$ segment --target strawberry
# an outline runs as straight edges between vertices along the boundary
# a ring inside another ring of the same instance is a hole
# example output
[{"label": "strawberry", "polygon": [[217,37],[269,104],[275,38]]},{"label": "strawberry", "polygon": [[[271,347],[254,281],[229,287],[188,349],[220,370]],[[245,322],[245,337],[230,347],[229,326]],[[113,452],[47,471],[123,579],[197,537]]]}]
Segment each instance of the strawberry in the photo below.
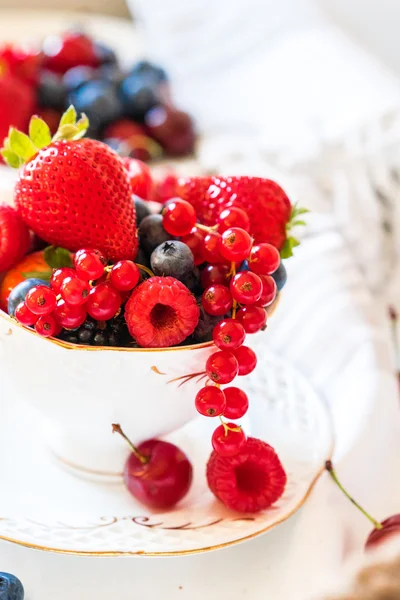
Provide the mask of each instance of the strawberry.
[{"label": "strawberry", "polygon": [[110,260],[132,259],[136,256],[138,245],[136,226],[136,215],[126,170],[119,156],[106,145],[93,139],[80,139],[87,129],[88,121],[84,115],[77,123],[75,109],[71,106],[61,119],[59,130],[52,142],[47,124],[36,116],[31,119],[29,137],[12,128],[2,151],[3,156],[11,166],[17,167],[25,162],[15,187],[14,200],[20,216],[39,237],[51,244],[75,251],[83,247],[99,248]]},{"label": "strawberry", "polygon": [[175,195],[190,202],[195,208],[198,217],[206,226],[215,224],[222,210],[228,206],[236,206],[245,210],[250,220],[250,232],[257,243],[266,242],[271,244],[281,251],[281,257],[286,258],[292,254],[292,248],[298,244],[297,240],[287,234],[293,225],[303,224],[303,222],[296,220],[297,216],[308,211],[300,208],[292,207],[289,199],[281,187],[274,181],[257,177],[226,177],[206,176],[208,177],[178,178]]},{"label": "strawberry", "polygon": [[18,214],[15,209],[7,205],[0,205],[0,272],[6,271],[22,258],[27,252],[30,246],[30,234],[29,230]]}]

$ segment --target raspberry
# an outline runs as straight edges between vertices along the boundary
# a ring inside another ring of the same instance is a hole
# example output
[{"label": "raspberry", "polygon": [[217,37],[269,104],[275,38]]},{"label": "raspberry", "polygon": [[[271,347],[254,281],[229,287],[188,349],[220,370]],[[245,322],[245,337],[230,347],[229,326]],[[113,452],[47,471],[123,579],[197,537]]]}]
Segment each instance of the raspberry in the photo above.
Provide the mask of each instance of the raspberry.
[{"label": "raspberry", "polygon": [[194,297],[184,285],[173,277],[151,277],[135,289],[126,305],[125,316],[130,333],[142,347],[169,347],[179,344],[192,334],[197,325],[200,313]]},{"label": "raspberry", "polygon": [[248,438],[246,445],[239,453],[232,457],[222,457],[214,451],[210,456],[207,467],[207,478],[209,487],[212,492],[226,507],[240,512],[253,513],[269,508],[273,504],[281,497],[284,491],[287,479],[285,471],[275,451],[271,446],[256,438]]}]

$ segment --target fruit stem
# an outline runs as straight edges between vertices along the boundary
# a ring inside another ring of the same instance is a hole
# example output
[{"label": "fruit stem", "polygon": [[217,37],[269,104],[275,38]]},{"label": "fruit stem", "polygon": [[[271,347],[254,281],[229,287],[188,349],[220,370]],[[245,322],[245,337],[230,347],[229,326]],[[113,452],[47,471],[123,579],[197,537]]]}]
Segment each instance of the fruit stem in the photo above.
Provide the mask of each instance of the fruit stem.
[{"label": "fruit stem", "polygon": [[219,419],[221,423],[224,428],[225,435],[226,437],[228,435],[228,431],[238,432],[242,430],[241,426],[231,427],[224,421],[221,415],[219,415]]},{"label": "fruit stem", "polygon": [[218,224],[211,227],[198,223],[196,223],[195,226],[197,228],[208,233],[217,233]]},{"label": "fruit stem", "polygon": [[[233,302],[232,313],[232,319],[236,319],[236,316],[238,304],[236,300],[234,298]],[[235,262],[232,262],[231,264],[229,276],[234,277],[236,274],[236,266]]]},{"label": "fruit stem", "polygon": [[397,312],[393,306],[389,306],[388,311],[391,324],[391,330],[395,359],[395,363],[396,373],[398,381],[400,387],[400,352],[398,334],[398,316]]},{"label": "fruit stem", "polygon": [[135,263],[137,267],[147,273],[150,277],[154,277],[155,276],[154,272],[153,272],[147,267],[138,263]]},{"label": "fruit stem", "polygon": [[347,491],[341,483],[334,469],[332,462],[329,459],[325,464],[325,468],[330,475],[332,479],[342,492],[355,507],[372,523],[375,529],[379,530],[383,528],[382,524],[376,520],[368,513],[367,513],[365,509],[361,507]]},{"label": "fruit stem", "polygon": [[112,424],[112,429],[113,433],[117,433],[123,437],[131,448],[132,452],[135,456],[142,464],[146,464],[149,460],[149,458],[142,455],[133,444],[123,431],[120,425],[118,424]]}]

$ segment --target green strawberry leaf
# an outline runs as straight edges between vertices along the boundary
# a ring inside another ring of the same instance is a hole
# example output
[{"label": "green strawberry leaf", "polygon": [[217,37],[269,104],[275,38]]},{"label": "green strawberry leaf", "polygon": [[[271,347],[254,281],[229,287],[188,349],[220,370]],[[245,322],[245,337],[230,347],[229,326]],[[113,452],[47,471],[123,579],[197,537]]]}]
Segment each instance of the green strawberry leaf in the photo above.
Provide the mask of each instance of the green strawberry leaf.
[{"label": "green strawberry leaf", "polygon": [[29,128],[29,135],[31,140],[36,147],[40,149],[43,148],[51,143],[51,135],[50,130],[46,122],[37,116],[33,116],[30,121]]},{"label": "green strawberry leaf", "polygon": [[22,163],[20,158],[11,150],[4,148],[5,149],[1,150],[1,154],[6,162],[9,166],[14,168],[18,168],[20,167]]},{"label": "green strawberry leaf", "polygon": [[303,220],[296,220],[291,223],[291,227],[300,226],[306,226],[306,222]]},{"label": "green strawberry leaf", "polygon": [[44,271],[46,272],[38,271],[31,271],[27,272],[23,272],[22,275],[25,279],[36,278],[41,279],[45,281],[50,281],[53,271]]},{"label": "green strawberry leaf", "polygon": [[77,118],[77,114],[75,109],[73,105],[70,105],[68,109],[64,112],[60,121],[60,128],[64,125],[71,125],[69,124],[75,125],[76,123]]},{"label": "green strawberry leaf", "polygon": [[28,136],[12,127],[9,133],[9,141],[10,149],[19,157],[25,161],[29,160],[37,153],[38,149],[33,143]]},{"label": "green strawberry leaf", "polygon": [[73,265],[71,257],[69,251],[65,249],[58,247],[52,246],[48,246],[44,251],[44,257],[45,261],[52,269],[56,269],[64,267],[72,267]]},{"label": "green strawberry leaf", "polygon": [[290,258],[293,254],[293,248],[299,245],[301,243],[297,239],[291,236],[287,238],[280,252],[280,255],[282,259]]}]

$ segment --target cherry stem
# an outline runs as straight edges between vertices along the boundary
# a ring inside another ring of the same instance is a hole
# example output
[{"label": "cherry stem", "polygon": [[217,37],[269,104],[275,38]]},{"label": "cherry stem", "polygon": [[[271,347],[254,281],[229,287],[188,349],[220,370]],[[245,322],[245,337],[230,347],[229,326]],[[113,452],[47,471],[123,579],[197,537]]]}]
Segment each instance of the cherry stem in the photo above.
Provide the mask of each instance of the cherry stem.
[{"label": "cherry stem", "polygon": [[155,275],[153,271],[152,271],[147,267],[138,263],[135,263],[137,267],[147,273],[150,277],[154,277]]},{"label": "cherry stem", "polygon": [[358,503],[354,499],[347,491],[341,483],[334,469],[332,462],[329,459],[325,464],[325,468],[330,475],[332,479],[342,492],[355,507],[372,523],[375,529],[379,530],[383,528],[382,524],[376,520]]},{"label": "cherry stem", "polygon": [[131,448],[132,452],[139,461],[143,464],[144,464],[148,463],[149,459],[149,458],[142,455],[133,444],[123,431],[120,425],[118,424],[112,424],[112,427],[113,433],[117,433],[123,437]]}]

